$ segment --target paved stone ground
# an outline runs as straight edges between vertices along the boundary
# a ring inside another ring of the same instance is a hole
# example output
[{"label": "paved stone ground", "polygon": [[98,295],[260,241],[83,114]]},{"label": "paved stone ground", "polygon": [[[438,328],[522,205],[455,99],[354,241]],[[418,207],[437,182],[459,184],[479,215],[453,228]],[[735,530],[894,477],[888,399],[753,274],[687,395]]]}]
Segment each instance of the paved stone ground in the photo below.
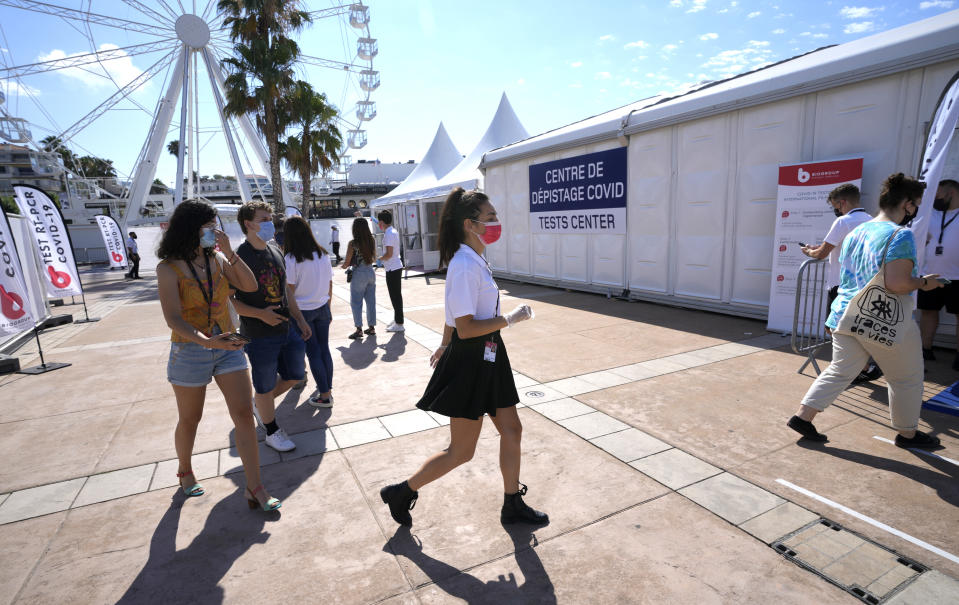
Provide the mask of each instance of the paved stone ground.
[{"label": "paved stone ground", "polygon": [[[496,429],[487,422],[474,460],[420,491],[412,531],[395,526],[378,497],[380,487],[410,474],[425,457],[449,443],[445,419],[413,408],[430,375],[427,359],[443,325],[443,279],[410,278],[403,283],[408,329],[404,335],[383,332],[392,315],[385,287],[379,288],[379,334],[359,342],[346,339],[352,327],[346,283],[337,275],[331,336],[336,404],[332,410],[315,409],[305,402],[312,388],[286,395],[277,417],[299,446],[283,456],[261,446],[264,481],[285,506],[272,515],[246,509],[229,414],[213,385],[197,439],[194,466],[208,493],[187,501],[176,488],[172,434],[177,412],[164,372],[169,336],[155,298],[155,279],[125,283],[117,273],[86,274],[89,310],[102,321],[54,328],[42,335],[46,359],[74,365],[40,376],[13,375],[0,379],[0,541],[0,603],[314,602],[345,603],[712,603],[740,602],[855,603],[855,597],[782,555],[772,546],[781,543],[801,562],[891,603],[959,603],[959,418],[923,412],[922,428],[939,434],[946,447],[934,456],[893,447],[883,382],[851,388],[816,422],[832,439],[826,446],[805,446],[784,426],[813,377],[795,373],[802,359],[788,351],[788,340],[766,332],[758,322],[504,281],[504,308],[527,301],[538,317],[504,333],[521,397],[524,432],[523,481],[531,486],[527,501],[551,514],[544,528],[502,527],[497,516],[501,502]],[[957,379],[947,360],[928,365],[926,395],[931,396]],[[24,366],[38,363],[32,342],[18,353]]]}]

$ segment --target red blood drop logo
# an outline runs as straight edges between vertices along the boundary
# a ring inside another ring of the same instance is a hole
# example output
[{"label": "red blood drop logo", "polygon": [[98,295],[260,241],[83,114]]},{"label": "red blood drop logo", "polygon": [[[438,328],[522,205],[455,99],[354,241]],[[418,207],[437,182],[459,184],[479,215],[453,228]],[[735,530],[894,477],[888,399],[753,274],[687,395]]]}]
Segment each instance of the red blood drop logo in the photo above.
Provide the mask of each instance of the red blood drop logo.
[{"label": "red blood drop logo", "polygon": [[21,318],[25,315],[25,311],[22,298],[17,294],[13,292],[7,292],[0,284],[0,312],[9,319],[14,320]]},{"label": "red blood drop logo", "polygon": [[114,261],[118,263],[123,262],[123,256],[116,252],[112,252],[111,254]]},{"label": "red blood drop logo", "polygon": [[782,216],[782,218],[788,218],[790,215],[789,211],[783,211]]},{"label": "red blood drop logo", "polygon": [[71,282],[71,276],[67,273],[58,271],[52,266],[48,266],[48,273],[53,285],[58,288],[65,288],[69,286]]},{"label": "red blood drop logo", "polygon": [[777,282],[781,282],[785,279],[783,275],[778,275],[777,278]]},{"label": "red blood drop logo", "polygon": [[779,251],[781,252],[785,252],[787,250],[787,246],[786,245],[782,245],[779,247]]}]

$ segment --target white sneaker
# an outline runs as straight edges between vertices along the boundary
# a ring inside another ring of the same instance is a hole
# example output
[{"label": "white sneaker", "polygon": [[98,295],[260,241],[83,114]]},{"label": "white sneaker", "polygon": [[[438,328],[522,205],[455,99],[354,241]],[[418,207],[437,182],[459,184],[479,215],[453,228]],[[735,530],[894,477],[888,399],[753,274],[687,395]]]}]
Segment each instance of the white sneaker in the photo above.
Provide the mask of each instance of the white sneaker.
[{"label": "white sneaker", "polygon": [[264,443],[279,452],[286,452],[295,449],[295,443],[290,440],[284,429],[279,429],[271,435],[267,435]]},{"label": "white sneaker", "polygon": [[398,324],[392,323],[391,325],[387,327],[387,331],[390,332],[404,332],[405,328],[403,324]]},{"label": "white sneaker", "polygon": [[386,330],[388,331],[392,331],[392,327],[393,329],[396,325],[395,322],[391,322],[387,325]]},{"label": "white sneaker", "polygon": [[256,427],[261,428],[266,428],[261,418],[254,400],[251,400],[251,405],[253,413],[255,419]]},{"label": "white sneaker", "polygon": [[320,394],[318,392],[314,392],[308,400],[309,404],[315,407],[324,408],[329,408],[333,407],[333,397],[331,392],[329,399],[325,401],[320,398]]}]

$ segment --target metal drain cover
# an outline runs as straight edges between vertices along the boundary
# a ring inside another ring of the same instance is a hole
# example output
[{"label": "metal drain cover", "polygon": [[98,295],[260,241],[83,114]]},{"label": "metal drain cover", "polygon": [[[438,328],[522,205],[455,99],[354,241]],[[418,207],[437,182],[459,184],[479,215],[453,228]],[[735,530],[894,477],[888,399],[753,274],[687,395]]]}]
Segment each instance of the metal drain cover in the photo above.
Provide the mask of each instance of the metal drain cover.
[{"label": "metal drain cover", "polygon": [[845,528],[830,520],[820,519],[772,543],[772,547],[786,557],[843,589],[866,603],[876,605],[926,571],[927,567]]},{"label": "metal drain cover", "polygon": [[544,397],[545,393],[541,391],[537,391],[533,390],[535,391],[529,391],[525,393],[527,397],[538,398]]}]

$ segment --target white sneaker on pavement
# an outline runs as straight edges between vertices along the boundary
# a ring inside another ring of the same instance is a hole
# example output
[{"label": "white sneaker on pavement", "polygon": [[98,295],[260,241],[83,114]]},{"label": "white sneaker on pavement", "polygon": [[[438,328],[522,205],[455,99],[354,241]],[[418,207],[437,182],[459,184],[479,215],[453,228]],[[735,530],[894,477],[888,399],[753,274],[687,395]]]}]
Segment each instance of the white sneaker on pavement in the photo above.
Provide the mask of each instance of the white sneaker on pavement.
[{"label": "white sneaker on pavement", "polygon": [[387,331],[390,332],[404,332],[405,330],[404,326],[405,325],[401,324],[392,323],[391,325],[387,327]]},{"label": "white sneaker on pavement", "polygon": [[267,435],[264,443],[279,452],[285,452],[293,450],[296,446],[294,442],[289,438],[284,429],[279,429],[271,435]]},{"label": "white sneaker on pavement", "polygon": [[394,321],[393,323],[392,321],[386,326],[386,330],[389,331],[396,325]]}]

